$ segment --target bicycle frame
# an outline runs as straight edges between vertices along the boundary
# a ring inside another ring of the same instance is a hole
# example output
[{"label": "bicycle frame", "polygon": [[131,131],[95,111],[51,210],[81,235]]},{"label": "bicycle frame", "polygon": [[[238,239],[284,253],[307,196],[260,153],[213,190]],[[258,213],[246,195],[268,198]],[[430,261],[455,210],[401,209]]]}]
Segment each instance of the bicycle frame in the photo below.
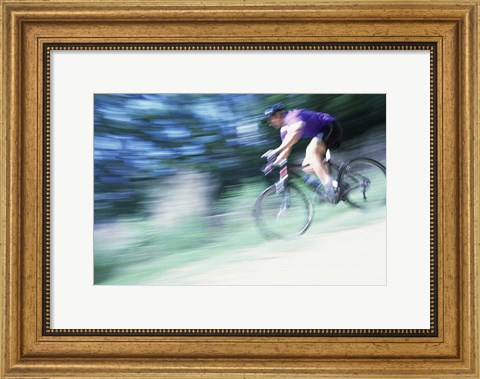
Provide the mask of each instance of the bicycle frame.
[{"label": "bicycle frame", "polygon": [[276,191],[276,193],[282,192],[286,187],[290,178],[290,175],[301,180],[302,176],[295,169],[299,169],[303,167],[299,164],[288,164],[286,159],[278,165],[272,166],[264,171],[265,175],[269,174],[273,169],[278,168],[279,172],[279,179],[274,183]]},{"label": "bicycle frame", "polygon": [[[368,179],[363,177],[364,176],[357,177],[358,174],[351,173],[350,176],[356,179],[357,185],[348,187],[348,189],[342,188],[341,189],[340,178],[343,172],[348,168],[348,164],[343,162],[337,163],[331,159],[329,150],[327,150],[325,163],[328,168],[328,172],[332,175],[333,179],[339,187],[337,187],[334,204],[337,204],[341,200],[345,194],[345,191],[350,191],[361,187],[364,199],[365,197],[366,190],[369,184]],[[288,184],[290,179],[290,176],[299,179],[303,182],[304,181],[303,168],[305,167],[300,164],[290,163],[290,165],[286,159],[278,165],[274,165],[271,163],[268,170],[263,172],[266,175],[275,169],[279,169],[279,179],[274,182],[275,192],[279,194],[284,191]],[[317,193],[318,190],[310,186],[304,186]],[[275,160],[272,158],[271,162]]]},{"label": "bicycle frame", "polygon": [[[279,180],[274,183],[276,188],[277,193],[284,189],[289,179],[289,175],[301,180],[303,176],[300,172],[305,167],[300,164],[288,163],[286,159],[276,166],[271,163],[267,165],[268,169],[263,171],[265,175],[269,174],[273,169],[278,168],[279,170]],[[330,159],[330,153],[327,149],[327,160],[324,162],[327,164],[329,172],[336,171],[336,180],[338,181],[341,172],[344,168],[346,166],[343,162],[339,164],[335,162]]]}]

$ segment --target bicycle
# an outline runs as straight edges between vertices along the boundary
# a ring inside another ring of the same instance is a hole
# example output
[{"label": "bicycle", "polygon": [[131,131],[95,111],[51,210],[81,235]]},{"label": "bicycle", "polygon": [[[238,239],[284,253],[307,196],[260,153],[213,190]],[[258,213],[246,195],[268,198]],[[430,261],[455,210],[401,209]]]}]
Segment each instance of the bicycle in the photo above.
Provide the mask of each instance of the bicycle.
[{"label": "bicycle", "polygon": [[[253,213],[258,228],[268,238],[288,238],[303,235],[312,223],[314,210],[312,199],[306,195],[297,182],[304,183],[303,176],[300,172],[303,166],[299,164],[288,164],[287,159],[275,165],[276,156],[267,156],[267,164],[262,170],[265,176],[275,169],[279,169],[279,179],[260,194],[255,202]],[[331,159],[330,150],[327,150],[325,160],[333,180],[335,191],[334,199],[328,202],[335,204],[343,201],[355,208],[365,210],[386,205],[386,168],[378,161],[368,158],[354,158],[347,163],[341,162],[336,162]],[[316,199],[321,202],[327,201],[323,194],[323,187],[320,183],[314,190]]]}]

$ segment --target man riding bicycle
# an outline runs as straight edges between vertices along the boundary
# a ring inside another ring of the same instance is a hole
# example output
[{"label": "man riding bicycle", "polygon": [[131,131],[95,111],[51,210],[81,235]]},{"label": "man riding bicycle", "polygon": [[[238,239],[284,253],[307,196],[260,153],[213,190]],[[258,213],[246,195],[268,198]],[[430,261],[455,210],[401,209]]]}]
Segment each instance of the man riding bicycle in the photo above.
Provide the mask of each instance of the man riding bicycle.
[{"label": "man riding bicycle", "polygon": [[343,135],[343,130],[337,122],[335,118],[328,113],[316,112],[304,109],[295,109],[288,111],[282,103],[278,103],[273,105],[265,110],[264,117],[273,128],[279,129],[282,142],[277,148],[266,152],[263,156],[270,156],[274,154],[278,154],[274,164],[282,161],[290,155],[293,146],[302,138],[312,138],[306,149],[302,167],[307,174],[315,174],[323,185],[326,199],[332,201],[335,197],[335,189],[327,166],[324,160],[327,149],[331,148],[339,142]]}]

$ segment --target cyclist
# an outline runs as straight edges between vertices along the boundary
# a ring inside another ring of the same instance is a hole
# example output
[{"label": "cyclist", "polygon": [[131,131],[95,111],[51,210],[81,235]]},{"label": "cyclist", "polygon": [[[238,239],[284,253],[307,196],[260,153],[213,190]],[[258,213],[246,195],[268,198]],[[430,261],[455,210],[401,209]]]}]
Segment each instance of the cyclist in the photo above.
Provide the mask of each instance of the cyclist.
[{"label": "cyclist", "polygon": [[337,122],[335,118],[328,113],[316,112],[304,109],[295,109],[287,111],[283,103],[277,103],[266,109],[264,113],[264,117],[273,128],[279,129],[282,142],[277,148],[266,152],[263,156],[269,156],[274,154],[278,154],[274,164],[282,161],[290,155],[293,146],[302,138],[312,138],[306,149],[305,156],[302,165],[303,170],[308,174],[314,173],[323,185],[326,199],[333,202],[335,198],[335,189],[327,166],[324,161],[326,150],[333,147],[338,144],[343,135],[343,130]]}]

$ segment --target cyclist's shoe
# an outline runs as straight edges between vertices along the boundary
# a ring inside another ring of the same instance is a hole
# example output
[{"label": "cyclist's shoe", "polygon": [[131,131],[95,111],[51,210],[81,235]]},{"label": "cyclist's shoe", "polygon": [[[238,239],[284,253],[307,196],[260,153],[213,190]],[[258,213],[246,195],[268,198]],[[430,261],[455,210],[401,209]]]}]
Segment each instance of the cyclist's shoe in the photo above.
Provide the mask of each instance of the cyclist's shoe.
[{"label": "cyclist's shoe", "polygon": [[321,185],[319,185],[316,191],[317,198],[320,203],[325,203],[325,202],[329,203],[336,204],[338,200],[338,196],[337,193],[334,188],[330,185],[325,186]]},{"label": "cyclist's shoe", "polygon": [[325,186],[324,187],[324,197],[326,201],[332,203],[336,203],[337,201],[337,194],[332,185],[330,184]]}]

